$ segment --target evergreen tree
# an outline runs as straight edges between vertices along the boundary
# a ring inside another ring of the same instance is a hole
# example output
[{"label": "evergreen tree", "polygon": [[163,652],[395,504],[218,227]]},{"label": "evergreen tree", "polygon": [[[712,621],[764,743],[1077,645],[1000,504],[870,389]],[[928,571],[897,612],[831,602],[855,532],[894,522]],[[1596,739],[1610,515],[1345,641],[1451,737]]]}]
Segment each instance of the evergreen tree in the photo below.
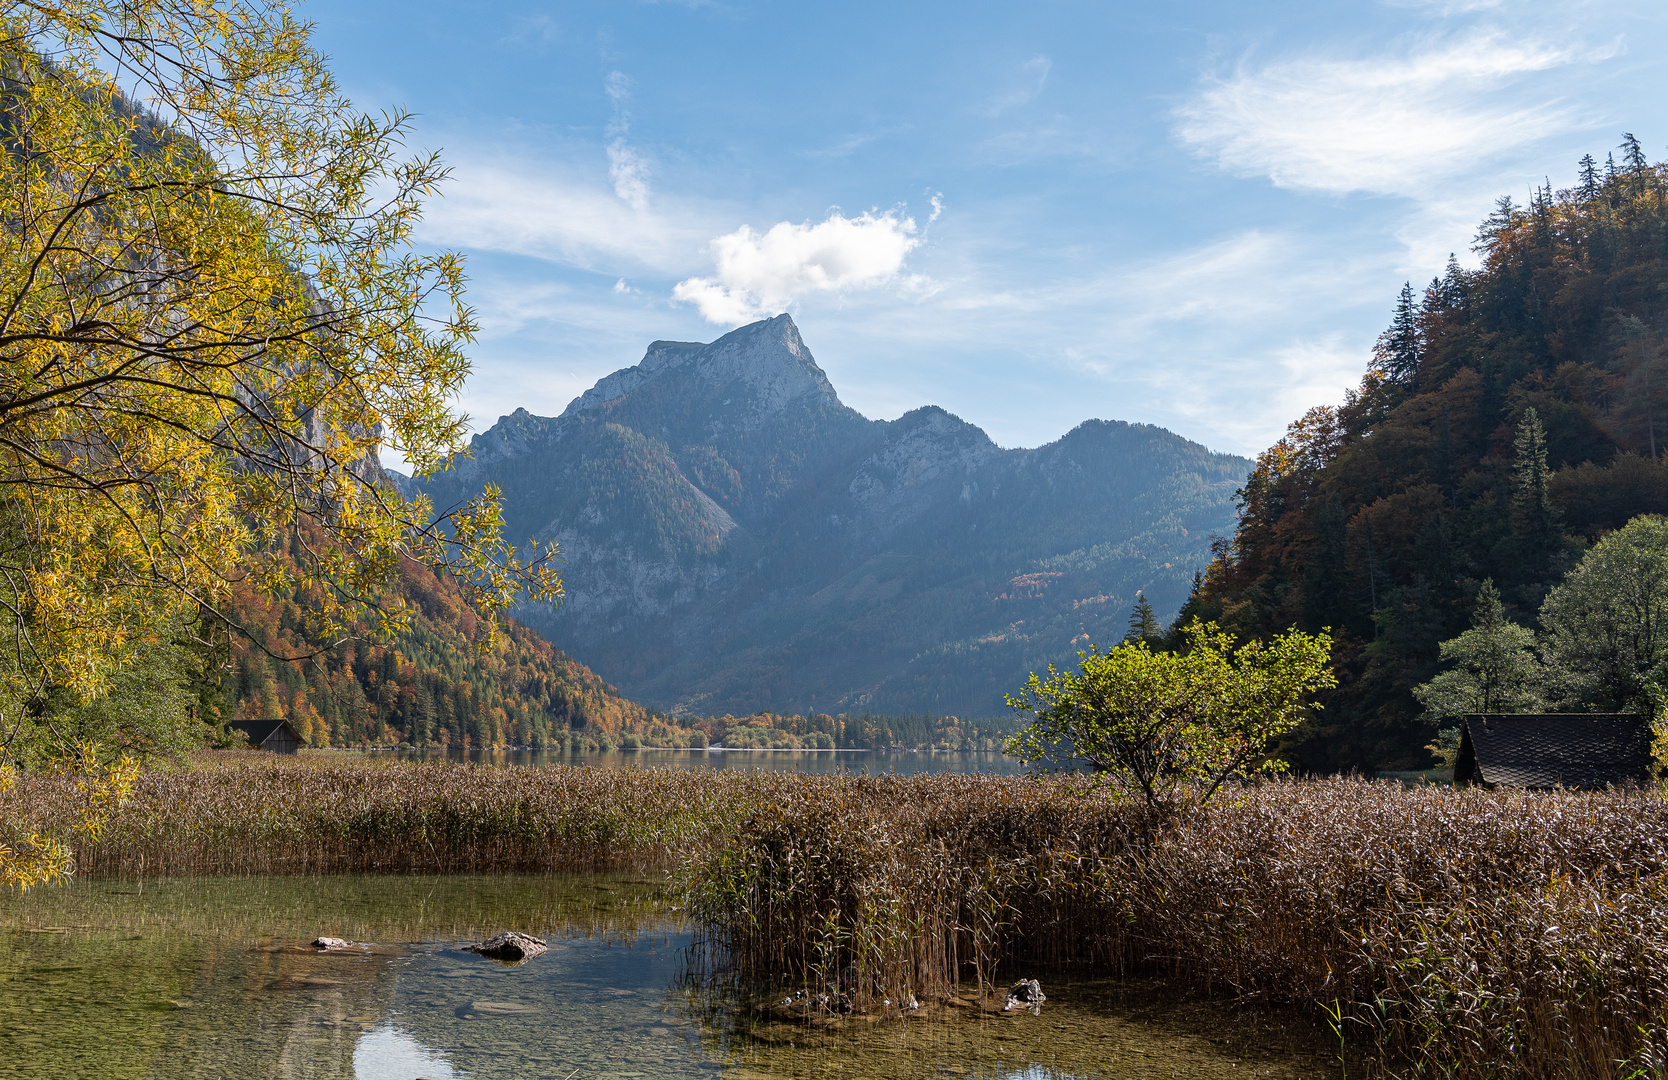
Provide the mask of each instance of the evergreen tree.
[{"label": "evergreen tree", "polygon": [[1576,191],[1583,202],[1590,202],[1596,199],[1602,191],[1602,186],[1598,176],[1596,162],[1591,154],[1585,154],[1579,161],[1579,185]]},{"label": "evergreen tree", "polygon": [[1129,628],[1124,641],[1131,643],[1143,641],[1155,641],[1162,637],[1163,630],[1152,606],[1139,590],[1129,618]]},{"label": "evergreen tree", "polygon": [[1374,350],[1374,365],[1390,382],[1409,383],[1417,372],[1421,353],[1421,335],[1418,310],[1410,282],[1406,282],[1399,295],[1391,325],[1379,338]]},{"label": "evergreen tree", "polygon": [[1460,265],[1455,255],[1451,251],[1442,278],[1442,290],[1444,307],[1451,311],[1462,311],[1467,307],[1469,298],[1469,279],[1466,272]]},{"label": "evergreen tree", "polygon": [[1526,581],[1544,580],[1550,561],[1560,542],[1559,513],[1552,503],[1549,490],[1549,474],[1545,428],[1536,410],[1532,407],[1525,409],[1517,428],[1514,446],[1516,456],[1513,468],[1511,526],[1523,559],[1520,570]]},{"label": "evergreen tree", "polygon": [[1639,140],[1631,133],[1624,133],[1624,138],[1620,148],[1624,151],[1624,163],[1634,194],[1642,194],[1646,188],[1649,164]]},{"label": "evergreen tree", "polygon": [[1482,252],[1492,252],[1502,235],[1508,231],[1515,222],[1518,212],[1510,196],[1501,196],[1497,201],[1494,210],[1480,227],[1473,249]]}]

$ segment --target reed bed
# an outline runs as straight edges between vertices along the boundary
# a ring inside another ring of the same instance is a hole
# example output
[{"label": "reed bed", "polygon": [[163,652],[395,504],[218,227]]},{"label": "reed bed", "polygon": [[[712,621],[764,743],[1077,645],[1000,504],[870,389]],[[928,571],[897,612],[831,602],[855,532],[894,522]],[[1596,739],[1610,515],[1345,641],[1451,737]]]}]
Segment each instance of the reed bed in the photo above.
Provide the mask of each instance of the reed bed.
[{"label": "reed bed", "polygon": [[[740,805],[730,785],[692,771],[587,769],[567,767],[507,768],[451,763],[320,763],[253,755],[235,763],[143,772],[130,801],[96,839],[76,844],[77,872],[99,876],[389,872],[461,873],[667,869],[730,828]],[[72,819],[76,794],[70,781],[40,775],[28,778],[0,801],[0,822],[39,828]]]},{"label": "reed bed", "polygon": [[1668,803],[1639,793],[1493,793],[1340,780],[1271,783],[1161,823],[1072,780],[876,777],[828,783],[813,779],[743,817],[731,842],[711,847],[687,882],[713,958],[749,981],[799,983],[862,1007],[948,994],[961,978],[987,982],[1072,967],[1166,972],[1180,986],[1243,997],[1321,1004],[1346,1038],[1372,1040],[1398,1073],[1474,1077],[1661,1076],[1668,1057]]}]

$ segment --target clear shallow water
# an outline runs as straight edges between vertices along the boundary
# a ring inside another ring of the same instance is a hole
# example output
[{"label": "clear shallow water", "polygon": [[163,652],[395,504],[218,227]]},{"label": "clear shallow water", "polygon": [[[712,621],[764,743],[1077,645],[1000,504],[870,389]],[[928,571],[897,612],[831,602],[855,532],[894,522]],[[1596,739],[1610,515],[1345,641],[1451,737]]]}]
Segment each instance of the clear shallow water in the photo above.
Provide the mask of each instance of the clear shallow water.
[{"label": "clear shallow water", "polygon": [[736,769],[817,772],[856,772],[913,774],[943,772],[977,772],[997,774],[1018,774],[1026,771],[1024,764],[997,751],[950,751],[946,752],[839,750],[644,749],[578,753],[530,749],[480,750],[438,749],[373,751],[308,751],[309,757],[348,753],[405,760],[445,760],[523,766],[561,764],[608,768]]},{"label": "clear shallow water", "polygon": [[[307,1078],[311,1080],[449,1080],[521,1077],[593,1078],[960,1077],[1048,1080],[1066,1077],[1298,1077],[1339,1075],[1323,1036],[1307,1016],[1170,1002],[1157,984],[1044,979],[1049,999],[1040,1016],[995,1014],[974,999],[932,1008],[922,1018],[847,1018],[810,1022],[787,1011],[745,1002],[686,977],[690,934],[657,882],[590,876],[348,877],[80,882],[0,900],[0,1076],[36,1078]],[[457,948],[508,927],[538,933],[552,942],[550,953],[509,968]],[[304,943],[325,932],[370,944],[347,952],[318,955]]]}]

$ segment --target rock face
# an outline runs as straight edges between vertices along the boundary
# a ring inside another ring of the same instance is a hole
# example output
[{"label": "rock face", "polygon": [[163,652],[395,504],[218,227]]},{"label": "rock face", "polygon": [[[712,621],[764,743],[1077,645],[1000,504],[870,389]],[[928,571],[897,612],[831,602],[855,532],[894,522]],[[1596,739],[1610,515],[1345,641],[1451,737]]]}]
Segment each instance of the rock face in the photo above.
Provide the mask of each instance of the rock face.
[{"label": "rock face", "polygon": [[547,951],[548,945],[544,940],[517,932],[503,932],[481,943],[464,947],[464,950],[497,960],[510,963],[524,962]]},{"label": "rock face", "polygon": [[868,420],[842,403],[787,315],[735,330],[710,344],[655,341],[639,363],[604,378],[553,419],[518,410],[472,441],[473,458],[407,490],[424,490],[445,507],[495,482],[503,491],[506,536],[559,541],[567,596],[559,609],[526,607],[516,615],[642,703],[679,712],[881,711],[993,716],[1030,671],[1071,659],[1086,643],[1119,641],[1138,588],[1164,615],[1175,610],[1209,553],[1209,536],[1234,526],[1233,494],[1250,469],[1246,459],[1216,454],[1159,428],[1092,420],[1037,451],[1000,449],[982,430],[937,407],[922,407],[890,422]]}]

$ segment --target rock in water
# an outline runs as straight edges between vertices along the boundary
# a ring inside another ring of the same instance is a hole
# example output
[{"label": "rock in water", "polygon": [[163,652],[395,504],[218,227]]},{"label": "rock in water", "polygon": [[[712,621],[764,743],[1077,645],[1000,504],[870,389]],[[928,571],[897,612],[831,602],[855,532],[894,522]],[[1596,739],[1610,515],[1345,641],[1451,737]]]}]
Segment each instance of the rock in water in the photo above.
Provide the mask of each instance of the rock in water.
[{"label": "rock in water", "polygon": [[1028,1007],[1034,1015],[1040,1013],[1041,1004],[1046,1000],[1038,980],[1032,979],[1018,981],[1008,992],[1003,1011],[1009,1011],[1021,1007]]},{"label": "rock in water", "polygon": [[312,948],[324,951],[338,950],[348,948],[352,943],[344,939],[325,936],[314,940],[309,944]]},{"label": "rock in water", "polygon": [[463,950],[504,962],[515,963],[524,962],[548,950],[547,943],[540,939],[517,932],[503,932],[479,944],[466,946]]}]

